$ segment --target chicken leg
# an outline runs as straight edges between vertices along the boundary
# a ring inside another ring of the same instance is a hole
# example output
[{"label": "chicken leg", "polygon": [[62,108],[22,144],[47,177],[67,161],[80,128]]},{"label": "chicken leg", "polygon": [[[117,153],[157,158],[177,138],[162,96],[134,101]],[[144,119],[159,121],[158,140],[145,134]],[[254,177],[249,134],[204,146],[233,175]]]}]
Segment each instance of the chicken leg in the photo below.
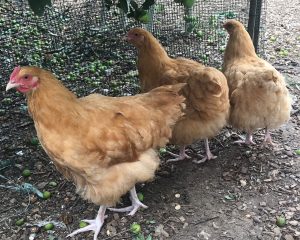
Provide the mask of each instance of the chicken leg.
[{"label": "chicken leg", "polygon": [[245,140],[239,140],[234,142],[234,144],[241,144],[252,145],[256,145],[256,144],[253,140],[253,136],[251,131],[246,133],[246,136]]},{"label": "chicken leg", "polygon": [[130,191],[130,197],[132,204],[131,206],[123,208],[107,208],[111,211],[120,212],[129,212],[129,214],[127,215],[133,216],[137,211],[140,207],[145,208],[145,209],[149,207],[140,202],[140,200],[139,200],[136,192],[135,185]]},{"label": "chicken leg", "polygon": [[218,157],[216,156],[214,156],[211,152],[209,147],[209,143],[207,138],[203,141],[205,141],[205,145],[206,157],[205,155],[202,159],[198,160],[194,160],[193,162],[198,164],[203,163],[208,160],[214,159]]},{"label": "chicken leg", "polygon": [[175,157],[174,159],[170,159],[166,161],[167,163],[172,162],[180,161],[186,159],[190,159],[191,157],[186,154],[185,151],[185,145],[180,147],[180,151],[179,155],[173,153],[168,151],[168,153],[174,157]]},{"label": "chicken leg", "polygon": [[94,231],[94,236],[93,240],[97,240],[97,237],[103,225],[104,221],[107,216],[105,216],[106,206],[100,206],[98,213],[95,219],[93,220],[81,220],[87,223],[89,223],[89,225],[83,228],[78,229],[73,232],[66,237],[72,237],[77,234],[80,233],[88,231]]},{"label": "chicken leg", "polygon": [[271,136],[268,128],[266,128],[265,139],[264,137],[263,145],[268,145],[269,143],[272,147],[273,146],[277,145],[273,143],[272,138]]}]

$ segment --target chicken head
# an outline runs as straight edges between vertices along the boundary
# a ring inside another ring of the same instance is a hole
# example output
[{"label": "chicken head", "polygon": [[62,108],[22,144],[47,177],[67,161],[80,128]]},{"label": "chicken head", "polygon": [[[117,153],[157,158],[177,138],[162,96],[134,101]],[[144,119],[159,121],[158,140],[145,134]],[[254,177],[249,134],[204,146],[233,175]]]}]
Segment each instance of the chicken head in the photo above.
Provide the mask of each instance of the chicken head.
[{"label": "chicken head", "polygon": [[125,38],[125,39],[136,47],[139,48],[143,46],[146,39],[147,34],[148,34],[144,29],[140,28],[132,28],[127,34]]},{"label": "chicken head", "polygon": [[25,93],[34,89],[38,86],[39,82],[39,78],[38,77],[31,74],[30,72],[26,71],[22,71],[20,66],[16,67],[15,67],[11,75],[10,74],[10,79],[6,87],[6,91],[10,90],[8,89],[16,88],[19,92],[24,93]]},{"label": "chicken head", "polygon": [[227,31],[230,35],[231,34],[237,30],[242,28],[242,29],[244,28],[243,24],[236,20],[232,19],[230,20],[228,20],[223,26]]}]

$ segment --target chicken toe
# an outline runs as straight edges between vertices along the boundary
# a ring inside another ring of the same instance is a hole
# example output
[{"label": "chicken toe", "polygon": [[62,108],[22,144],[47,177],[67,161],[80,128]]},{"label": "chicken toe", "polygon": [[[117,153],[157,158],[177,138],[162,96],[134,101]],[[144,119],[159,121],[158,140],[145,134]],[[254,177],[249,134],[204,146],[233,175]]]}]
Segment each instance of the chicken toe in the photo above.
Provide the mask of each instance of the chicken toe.
[{"label": "chicken toe", "polygon": [[206,154],[202,159],[198,160],[194,160],[193,162],[197,164],[203,163],[207,161],[207,160],[216,159],[217,157],[218,156],[214,156],[211,152],[209,146],[208,139],[205,139],[205,146]]},{"label": "chicken toe", "polygon": [[131,206],[123,208],[107,208],[111,211],[118,212],[129,212],[128,216],[129,215],[131,216],[135,215],[135,214],[140,207],[145,208],[145,209],[149,207],[148,206],[144,205],[138,198],[135,187],[133,187],[130,191],[130,197],[132,204]]},{"label": "chicken toe", "polygon": [[264,146],[268,145],[275,146],[278,144],[273,143],[272,138],[271,136],[268,128],[266,128],[265,138],[264,139],[263,144]]},{"label": "chicken toe", "polygon": [[89,225],[83,228],[78,229],[73,232],[66,237],[72,237],[79,233],[85,232],[88,231],[94,231],[94,240],[97,240],[97,237],[103,225],[104,221],[107,216],[105,216],[106,207],[105,206],[101,206],[99,209],[97,216],[94,220],[82,220],[82,221],[89,223]]},{"label": "chicken toe", "polygon": [[171,162],[175,162],[187,159],[188,159],[192,158],[186,154],[185,151],[185,146],[181,146],[180,148],[180,152],[179,155],[173,153],[168,151],[168,153],[174,157],[175,157],[174,159],[170,159],[166,161],[167,163]]}]

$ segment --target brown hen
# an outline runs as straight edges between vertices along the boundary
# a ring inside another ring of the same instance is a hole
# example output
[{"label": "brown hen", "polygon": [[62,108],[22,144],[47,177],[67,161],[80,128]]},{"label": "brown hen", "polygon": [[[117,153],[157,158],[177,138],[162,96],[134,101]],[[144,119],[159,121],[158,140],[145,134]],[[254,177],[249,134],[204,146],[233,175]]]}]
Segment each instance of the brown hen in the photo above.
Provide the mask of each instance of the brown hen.
[{"label": "brown hen", "polygon": [[26,94],[29,112],[33,119],[39,140],[45,151],[53,161],[58,170],[66,177],[74,182],[78,192],[83,198],[101,206],[95,220],[85,220],[89,225],[70,234],[72,236],[80,232],[93,231],[95,240],[104,222],[106,208],[115,205],[121,196],[130,190],[132,206],[125,209],[133,215],[139,207],[147,207],[138,200],[134,186],[139,182],[147,181],[153,178],[155,172],[159,165],[159,159],[155,149],[164,146],[173,133],[171,128],[182,114],[184,97],[177,95],[184,84],[166,86],[154,89],[148,93],[129,97],[108,97],[96,94],[81,98],[78,98],[58,81],[52,73],[36,67],[17,67],[13,72],[6,89],[15,88],[19,91]]},{"label": "brown hen", "polygon": [[269,130],[278,127],[289,119],[291,108],[291,101],[285,81],[282,75],[270,64],[257,56],[251,39],[243,24],[235,20],[229,20],[223,25],[229,34],[229,40],[225,52],[223,70],[228,81],[231,107],[230,116],[230,124],[235,128],[246,131],[246,139],[235,143],[255,144],[252,139],[252,132],[259,128],[265,128],[266,132],[265,136],[264,143],[268,143],[273,144]]},{"label": "brown hen", "polygon": [[186,99],[187,106],[184,117],[178,121],[174,128],[171,143],[181,146],[179,155],[171,154],[177,157],[168,161],[175,161],[182,160],[188,157],[185,153],[185,146],[194,142],[200,139],[205,139],[205,144],[206,154],[204,158],[195,162],[199,163],[214,158],[209,148],[208,139],[217,135],[222,128],[226,125],[229,112],[229,107],[228,88],[226,79],[223,73],[214,68],[205,66],[195,61],[184,58],[178,58],[174,59],[169,57],[165,50],[156,38],[149,32],[140,28],[134,28],[129,31],[126,38],[131,43],[138,49],[138,62],[137,64],[142,92],[146,92],[156,87],[168,84],[187,83],[183,90],[183,94]]}]

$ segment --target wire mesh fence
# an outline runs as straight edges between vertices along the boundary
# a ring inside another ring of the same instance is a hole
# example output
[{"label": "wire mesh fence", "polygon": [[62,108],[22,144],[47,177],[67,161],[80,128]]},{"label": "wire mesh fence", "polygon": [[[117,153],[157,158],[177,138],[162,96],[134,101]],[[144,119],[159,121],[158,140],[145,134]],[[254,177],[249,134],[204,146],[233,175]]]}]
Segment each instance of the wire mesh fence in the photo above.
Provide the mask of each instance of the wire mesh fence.
[{"label": "wire mesh fence", "polygon": [[[247,26],[249,20],[250,0],[197,0],[192,8],[188,9],[172,0],[158,0],[150,9],[150,22],[142,25],[132,19],[128,19],[123,11],[113,6],[109,11],[105,8],[103,0],[53,0],[53,7],[47,7],[43,17],[36,17],[30,9],[26,0],[0,0],[0,43],[1,79],[7,80],[14,66],[19,65],[37,65],[51,70],[63,80],[75,81],[82,87],[78,89],[84,91],[86,83],[97,89],[105,94],[120,95],[136,93],[139,89],[137,81],[136,64],[135,66],[136,53],[134,48],[122,40],[122,36],[131,28],[135,26],[144,27],[153,33],[161,42],[170,56],[176,57],[181,56],[191,58],[216,67],[221,67],[223,54],[228,36],[221,26],[226,19],[233,18],[241,21]],[[263,0],[260,23],[259,53],[263,53],[263,39],[265,27],[266,4]]]}]

